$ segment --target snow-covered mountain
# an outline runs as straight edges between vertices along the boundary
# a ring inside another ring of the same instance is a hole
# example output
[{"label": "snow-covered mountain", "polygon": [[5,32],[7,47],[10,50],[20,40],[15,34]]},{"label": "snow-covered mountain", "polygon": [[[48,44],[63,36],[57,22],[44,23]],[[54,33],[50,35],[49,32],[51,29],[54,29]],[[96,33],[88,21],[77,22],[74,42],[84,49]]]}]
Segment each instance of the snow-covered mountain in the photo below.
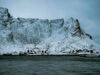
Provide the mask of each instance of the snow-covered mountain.
[{"label": "snow-covered mountain", "polygon": [[42,51],[48,51],[49,54],[66,54],[68,51],[79,50],[79,49],[84,50],[84,49],[98,51],[98,52],[100,51],[100,47],[92,40],[92,36],[87,33],[86,33],[81,29],[80,24],[78,20],[79,19],[75,19],[71,18],[66,21],[67,20],[61,19],[57,19],[53,20],[43,19],[26,18],[13,18],[8,11],[8,9],[0,7],[0,54],[11,52],[17,51],[17,52],[30,50],[31,49],[37,48]]}]

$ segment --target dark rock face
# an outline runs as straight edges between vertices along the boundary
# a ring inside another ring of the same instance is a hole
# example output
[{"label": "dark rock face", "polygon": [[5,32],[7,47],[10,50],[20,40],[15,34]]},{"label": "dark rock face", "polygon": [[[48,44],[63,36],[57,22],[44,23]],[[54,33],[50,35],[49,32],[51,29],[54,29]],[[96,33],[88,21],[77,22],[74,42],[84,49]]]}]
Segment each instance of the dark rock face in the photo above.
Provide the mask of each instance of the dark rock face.
[{"label": "dark rock face", "polygon": [[87,36],[92,40],[93,39],[91,35],[86,33],[86,37]]},{"label": "dark rock face", "polygon": [[75,31],[73,35],[72,33],[72,36],[79,36],[80,37],[84,35],[84,33],[81,28],[80,25],[79,21],[78,20],[77,18],[76,20],[76,24],[74,30]]},{"label": "dark rock face", "polygon": [[76,19],[76,23],[75,32],[73,35],[80,36],[78,37],[86,36],[90,38],[92,41],[92,36],[91,35],[86,33],[81,29],[80,24],[78,20],[79,19]]},{"label": "dark rock face", "polygon": [[91,35],[84,32],[81,27],[78,19],[74,20],[76,19],[71,18],[70,21],[71,19],[72,24],[69,25],[68,28],[66,28],[67,31],[68,29],[72,37],[77,37],[75,36],[82,38],[86,38],[87,37],[91,39],[92,41],[92,36]]}]

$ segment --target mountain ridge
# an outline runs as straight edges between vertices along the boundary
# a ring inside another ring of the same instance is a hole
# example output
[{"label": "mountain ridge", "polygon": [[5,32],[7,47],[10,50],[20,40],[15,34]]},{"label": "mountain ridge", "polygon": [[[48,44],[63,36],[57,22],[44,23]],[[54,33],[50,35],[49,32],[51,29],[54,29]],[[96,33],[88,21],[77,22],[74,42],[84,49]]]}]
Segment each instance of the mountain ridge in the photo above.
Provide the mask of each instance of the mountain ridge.
[{"label": "mountain ridge", "polygon": [[42,19],[26,18],[28,19],[22,18],[13,18],[10,14],[7,8],[4,8],[0,7],[0,42],[0,52],[1,54],[6,53],[17,51],[19,53],[21,51],[27,51],[27,49],[31,49],[38,48],[41,50],[45,51],[48,50],[48,53],[51,54],[65,54],[69,51],[82,49],[81,50],[87,49],[88,50],[100,51],[100,47],[92,40],[92,36],[89,34],[83,31],[81,27],[78,19],[71,18],[66,21],[63,19],[47,20],[49,19]]}]

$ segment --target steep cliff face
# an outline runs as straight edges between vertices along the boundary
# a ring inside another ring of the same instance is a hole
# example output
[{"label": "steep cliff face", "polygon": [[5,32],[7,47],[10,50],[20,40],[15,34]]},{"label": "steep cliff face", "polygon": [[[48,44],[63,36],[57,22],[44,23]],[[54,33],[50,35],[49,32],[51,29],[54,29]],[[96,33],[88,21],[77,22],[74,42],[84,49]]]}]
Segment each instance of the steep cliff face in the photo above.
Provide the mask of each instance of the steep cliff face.
[{"label": "steep cliff face", "polygon": [[8,9],[0,7],[0,51],[1,55],[3,53],[17,51],[25,51],[32,48],[37,47],[41,50],[48,50],[50,54],[60,54],[65,53],[72,50],[82,49],[86,49],[91,50],[91,49],[95,51],[99,51],[100,49],[98,45],[93,42],[92,37],[92,36],[86,33],[81,29],[80,24],[78,20],[79,19],[75,19],[71,18],[66,21],[63,19],[47,20],[49,19],[40,19],[26,18],[28,19],[22,18],[14,18],[9,14]]}]

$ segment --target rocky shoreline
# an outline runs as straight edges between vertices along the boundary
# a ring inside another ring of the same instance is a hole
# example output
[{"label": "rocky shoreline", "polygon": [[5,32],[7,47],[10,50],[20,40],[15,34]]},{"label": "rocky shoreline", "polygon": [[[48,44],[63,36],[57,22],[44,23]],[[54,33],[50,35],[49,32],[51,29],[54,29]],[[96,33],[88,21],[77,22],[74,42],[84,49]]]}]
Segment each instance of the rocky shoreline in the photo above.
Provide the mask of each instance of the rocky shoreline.
[{"label": "rocky shoreline", "polygon": [[47,55],[18,55],[6,54],[2,54],[4,55],[0,55],[1,56],[74,56],[85,57],[89,57],[93,58],[96,57],[100,57],[100,54],[61,54],[57,55],[59,54],[53,55],[55,54]]}]

